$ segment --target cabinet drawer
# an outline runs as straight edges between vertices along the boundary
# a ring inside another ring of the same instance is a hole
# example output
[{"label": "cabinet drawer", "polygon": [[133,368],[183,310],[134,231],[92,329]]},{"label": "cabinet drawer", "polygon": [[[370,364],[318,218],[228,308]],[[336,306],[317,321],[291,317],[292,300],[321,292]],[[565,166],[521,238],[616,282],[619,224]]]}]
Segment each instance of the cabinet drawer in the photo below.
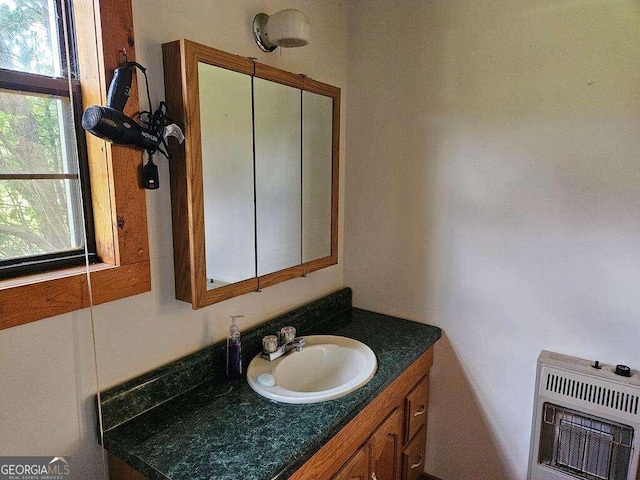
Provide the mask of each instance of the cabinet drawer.
[{"label": "cabinet drawer", "polygon": [[407,396],[405,400],[405,434],[404,443],[406,444],[412,439],[422,426],[426,425],[427,415],[428,387],[428,376],[426,376],[415,386]]},{"label": "cabinet drawer", "polygon": [[426,446],[426,426],[423,426],[405,449],[403,453],[403,468],[402,466],[403,473],[402,480],[418,480],[424,471],[424,458]]}]

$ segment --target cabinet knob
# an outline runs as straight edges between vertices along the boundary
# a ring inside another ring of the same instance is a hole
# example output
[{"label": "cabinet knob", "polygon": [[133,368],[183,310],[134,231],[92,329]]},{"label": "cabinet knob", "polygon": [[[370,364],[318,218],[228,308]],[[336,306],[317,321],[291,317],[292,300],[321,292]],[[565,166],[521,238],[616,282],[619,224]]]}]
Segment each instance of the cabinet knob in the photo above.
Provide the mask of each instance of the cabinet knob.
[{"label": "cabinet knob", "polygon": [[422,404],[420,410],[417,411],[413,413],[413,417],[417,417],[425,413],[426,409],[426,405],[424,404]]},{"label": "cabinet knob", "polygon": [[371,476],[371,480],[377,480],[377,477],[374,471],[373,473],[372,471]]},{"label": "cabinet knob", "polygon": [[413,470],[419,467],[423,462],[423,456],[421,453],[419,456],[419,461],[416,463],[411,465],[410,468],[412,470]]}]

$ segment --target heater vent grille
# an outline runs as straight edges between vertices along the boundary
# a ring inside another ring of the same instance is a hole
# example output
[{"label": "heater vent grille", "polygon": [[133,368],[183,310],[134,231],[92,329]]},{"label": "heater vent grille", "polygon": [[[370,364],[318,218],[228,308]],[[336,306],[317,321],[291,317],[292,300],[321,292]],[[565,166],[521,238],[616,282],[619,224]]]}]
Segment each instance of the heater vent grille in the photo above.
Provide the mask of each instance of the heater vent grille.
[{"label": "heater vent grille", "polygon": [[585,380],[584,375],[579,378],[575,378],[570,374],[560,373],[556,372],[547,372],[545,390],[562,397],[570,398],[603,408],[635,416],[639,414],[640,405],[640,397],[634,393],[630,393],[623,388],[614,388],[598,384],[599,382]]},{"label": "heater vent grille", "polygon": [[616,366],[601,364],[597,367],[593,361],[544,351],[538,357],[536,390],[530,455],[528,480],[640,480],[640,470],[638,466],[640,455],[640,372],[633,370],[630,377],[616,376]]}]

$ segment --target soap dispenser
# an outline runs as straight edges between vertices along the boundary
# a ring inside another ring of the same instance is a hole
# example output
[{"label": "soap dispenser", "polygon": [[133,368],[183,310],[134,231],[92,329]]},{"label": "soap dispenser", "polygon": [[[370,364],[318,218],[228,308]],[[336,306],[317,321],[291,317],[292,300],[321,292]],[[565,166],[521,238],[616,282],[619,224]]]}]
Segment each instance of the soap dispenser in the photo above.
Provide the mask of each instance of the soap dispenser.
[{"label": "soap dispenser", "polygon": [[226,362],[226,374],[228,378],[236,378],[241,377],[243,372],[242,368],[241,347],[241,339],[239,330],[236,322],[238,318],[243,318],[243,315],[233,315],[231,318],[231,325],[229,328],[229,334],[227,339]]}]

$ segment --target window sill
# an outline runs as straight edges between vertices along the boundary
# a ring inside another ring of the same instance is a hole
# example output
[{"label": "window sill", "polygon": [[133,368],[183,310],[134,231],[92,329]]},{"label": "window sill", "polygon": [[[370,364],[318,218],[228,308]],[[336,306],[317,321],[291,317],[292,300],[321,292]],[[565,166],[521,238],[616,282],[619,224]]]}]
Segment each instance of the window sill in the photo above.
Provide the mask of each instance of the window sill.
[{"label": "window sill", "polygon": [[150,268],[148,260],[123,266],[100,263],[89,266],[92,300],[89,294],[86,267],[76,267],[13,279],[0,281],[0,330],[89,307],[91,302],[95,305],[150,291]]}]

